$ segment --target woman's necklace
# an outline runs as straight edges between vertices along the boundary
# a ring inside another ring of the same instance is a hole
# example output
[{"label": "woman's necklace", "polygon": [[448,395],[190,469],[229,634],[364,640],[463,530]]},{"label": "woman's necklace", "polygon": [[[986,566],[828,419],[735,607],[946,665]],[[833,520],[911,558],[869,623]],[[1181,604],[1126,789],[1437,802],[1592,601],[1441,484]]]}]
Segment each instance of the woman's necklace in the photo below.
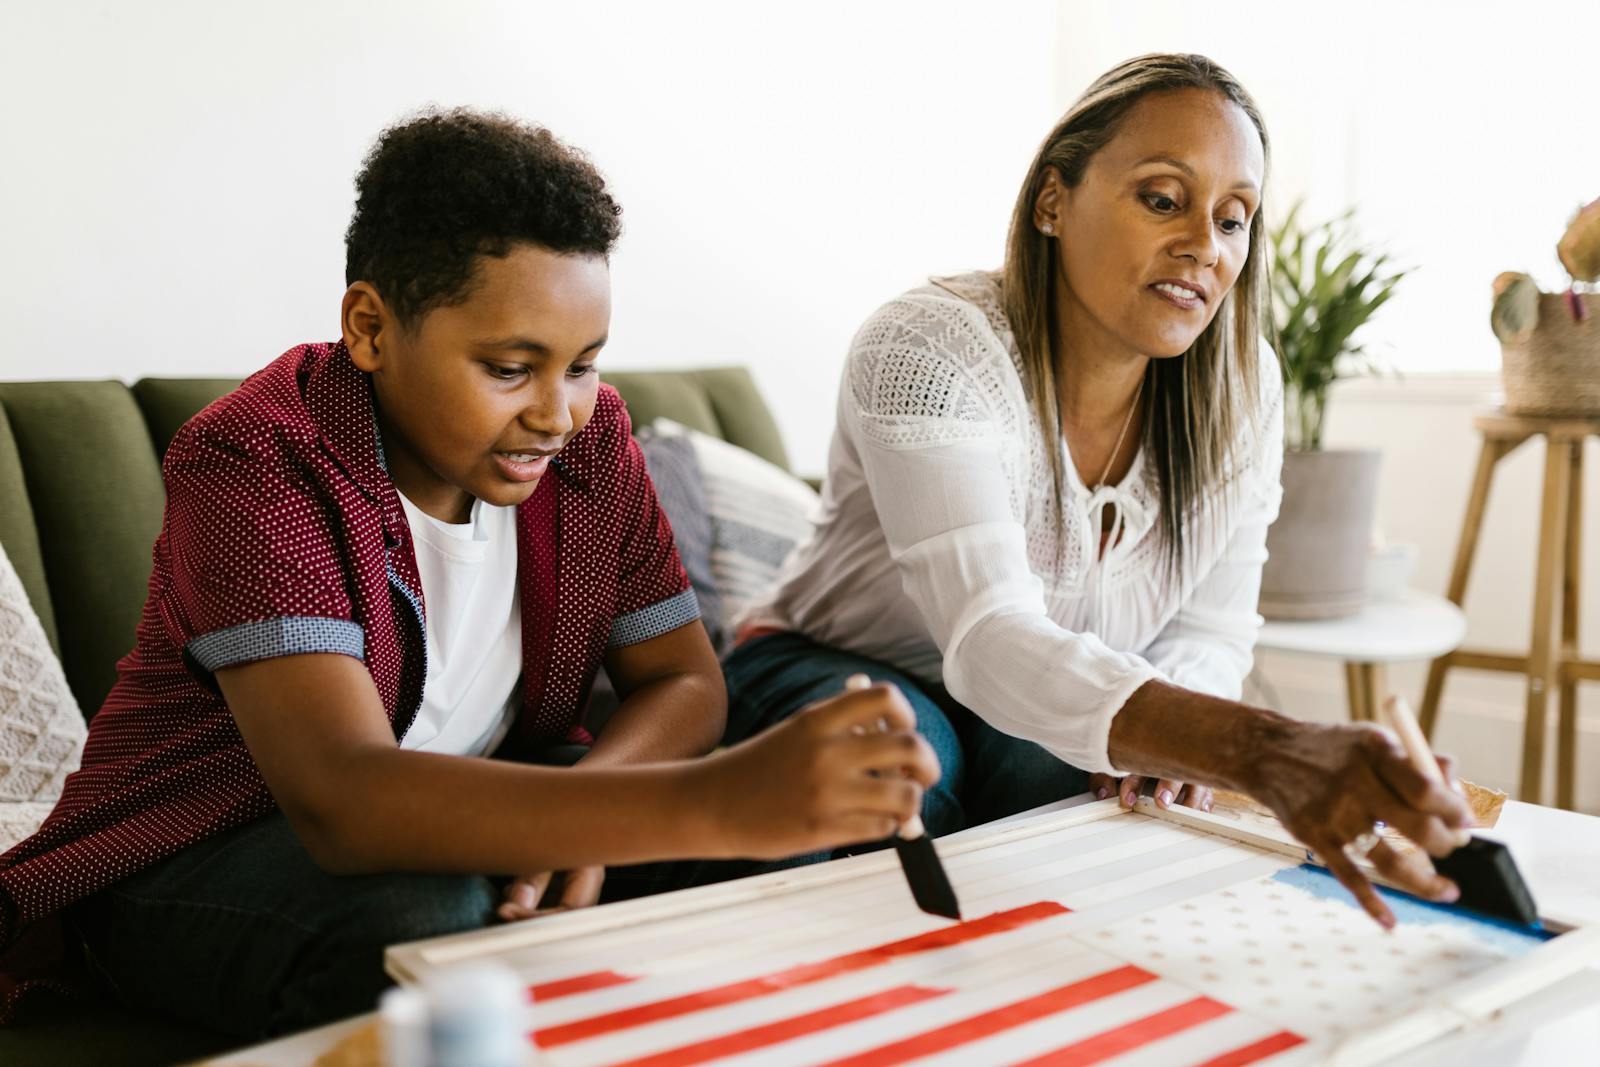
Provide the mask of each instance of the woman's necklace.
[{"label": "woman's necklace", "polygon": [[1097,482],[1090,489],[1097,489],[1103,486],[1120,451],[1131,423],[1132,418],[1141,398],[1145,379],[1141,377],[1140,383],[1129,409],[1115,444]]}]

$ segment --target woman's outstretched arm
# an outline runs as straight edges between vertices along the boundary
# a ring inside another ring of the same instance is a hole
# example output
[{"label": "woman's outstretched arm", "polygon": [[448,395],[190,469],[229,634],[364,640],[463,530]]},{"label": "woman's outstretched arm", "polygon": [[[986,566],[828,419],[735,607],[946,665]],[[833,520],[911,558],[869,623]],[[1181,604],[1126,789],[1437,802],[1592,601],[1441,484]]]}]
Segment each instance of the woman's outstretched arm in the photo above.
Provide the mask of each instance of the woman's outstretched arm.
[{"label": "woman's outstretched arm", "polygon": [[[1114,763],[1152,776],[1202,782],[1248,794],[1269,807],[1298,839],[1311,848],[1377,921],[1391,927],[1395,919],[1360,869],[1344,854],[1343,845],[1370,831],[1379,820],[1399,830],[1434,856],[1446,855],[1456,847],[1453,831],[1472,825],[1471,811],[1461,794],[1428,780],[1412,766],[1403,748],[1391,734],[1371,724],[1326,725],[1303,722],[1266,710],[1153,681],[1141,687],[1118,712],[1111,725],[1109,755]],[[1456,888],[1416,855],[1398,853],[1382,842],[1367,855],[1380,872],[1408,890],[1431,899],[1454,900]]]}]

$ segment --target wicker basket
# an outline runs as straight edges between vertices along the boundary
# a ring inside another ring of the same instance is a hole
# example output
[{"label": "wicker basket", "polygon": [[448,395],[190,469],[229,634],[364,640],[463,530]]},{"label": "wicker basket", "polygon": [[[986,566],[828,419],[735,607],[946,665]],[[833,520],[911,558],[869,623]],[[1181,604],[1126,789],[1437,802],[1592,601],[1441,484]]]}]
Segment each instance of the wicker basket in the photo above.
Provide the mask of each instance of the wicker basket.
[{"label": "wicker basket", "polygon": [[1574,319],[1565,294],[1540,294],[1538,324],[1518,341],[1502,344],[1502,375],[1505,394],[1505,409],[1509,414],[1535,416],[1600,416],[1600,294],[1581,294],[1585,312],[1582,322]]}]

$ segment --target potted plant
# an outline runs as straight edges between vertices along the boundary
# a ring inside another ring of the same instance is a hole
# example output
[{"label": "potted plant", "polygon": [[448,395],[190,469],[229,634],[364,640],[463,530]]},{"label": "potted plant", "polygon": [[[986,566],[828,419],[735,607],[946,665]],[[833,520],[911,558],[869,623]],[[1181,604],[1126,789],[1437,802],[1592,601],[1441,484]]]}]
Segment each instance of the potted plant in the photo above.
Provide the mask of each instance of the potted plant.
[{"label": "potted plant", "polygon": [[1543,416],[1594,416],[1600,413],[1600,296],[1593,292],[1593,285],[1600,277],[1600,202],[1600,198],[1578,211],[1557,246],[1557,255],[1572,281],[1564,293],[1543,293],[1527,273],[1503,272],[1494,281],[1491,326],[1502,344],[1502,377],[1508,414]]},{"label": "potted plant", "polygon": [[1303,619],[1328,618],[1356,613],[1366,601],[1366,569],[1375,502],[1380,454],[1373,450],[1328,450],[1321,447],[1329,389],[1336,380],[1381,369],[1359,339],[1363,327],[1390,298],[1405,271],[1393,269],[1388,255],[1357,243],[1352,234],[1352,212],[1313,226],[1301,226],[1298,206],[1272,231],[1271,336],[1283,366],[1285,380],[1284,409],[1287,444],[1282,479],[1284,493],[1279,517],[1269,531],[1259,610],[1269,618]]}]

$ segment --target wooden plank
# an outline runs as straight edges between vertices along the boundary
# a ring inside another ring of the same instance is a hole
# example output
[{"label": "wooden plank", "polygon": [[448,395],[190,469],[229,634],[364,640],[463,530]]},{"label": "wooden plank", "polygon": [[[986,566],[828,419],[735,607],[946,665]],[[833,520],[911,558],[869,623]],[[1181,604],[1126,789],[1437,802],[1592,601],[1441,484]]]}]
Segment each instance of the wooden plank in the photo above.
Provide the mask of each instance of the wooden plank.
[{"label": "wooden plank", "polygon": [[1600,435],[1600,418],[1561,416],[1542,417],[1513,415],[1500,411],[1480,414],[1474,418],[1474,424],[1483,434],[1508,442],[1520,442],[1536,435],[1543,435],[1555,440],[1581,439],[1590,435]]},{"label": "wooden plank", "polygon": [[[900,868],[893,849],[864,855],[685,890],[456,935],[418,941],[390,948],[385,955],[386,971],[398,980],[411,981],[427,968],[536,945],[713,910],[748,901],[784,896],[798,890],[843,882]],[[1022,821],[1005,824],[988,833],[939,839],[937,846],[942,859],[1125,814],[1114,798]]]},{"label": "wooden plank", "polygon": [[1600,681],[1600,662],[1592,661],[1570,661],[1563,665],[1562,671],[1564,676],[1573,680],[1583,680]]},{"label": "wooden plank", "polygon": [[[1581,597],[1583,498],[1583,438],[1568,445],[1569,455],[1568,491],[1561,596],[1561,638],[1559,659],[1563,667],[1580,656],[1579,626]],[[1560,807],[1573,811],[1576,806],[1576,763],[1578,736],[1577,680],[1563,668],[1557,678],[1559,693],[1558,710],[1556,803]]]},{"label": "wooden plank", "polygon": [[1532,628],[1528,661],[1523,748],[1519,796],[1524,801],[1538,803],[1542,792],[1543,763],[1549,690],[1553,678],[1551,633],[1555,600],[1560,574],[1560,557],[1565,536],[1565,514],[1568,496],[1570,468],[1569,447],[1551,442],[1547,448],[1541,510],[1540,538],[1535,573]]},{"label": "wooden plank", "polygon": [[[1496,463],[1506,452],[1506,444],[1486,436],[1482,446],[1463,522],[1447,590],[1447,598],[1459,607],[1463,604]],[[1430,737],[1437,719],[1446,671],[1453,664],[1449,656],[1435,659],[1430,666],[1420,710],[1420,722],[1425,734]]]},{"label": "wooden plank", "polygon": [[1564,451],[1549,445],[1544,454],[1544,489],[1539,506],[1539,550],[1533,577],[1533,634],[1528,642],[1528,682],[1522,728],[1522,778],[1517,798],[1537,804],[1544,790],[1544,719],[1549,702],[1554,650],[1550,644],[1550,625],[1553,621],[1566,529],[1566,478],[1572,473]]},{"label": "wooden plank", "polygon": [[1344,663],[1346,693],[1351,722],[1369,721],[1371,716],[1366,699],[1366,688],[1360,664],[1353,662]]},{"label": "wooden plank", "polygon": [[1473,669],[1517,673],[1527,673],[1529,665],[1529,657],[1508,654],[1466,650],[1458,650],[1448,655],[1451,666]]},{"label": "wooden plank", "polygon": [[1379,721],[1379,710],[1388,695],[1388,682],[1386,665],[1379,663],[1367,663],[1362,665],[1363,684],[1365,692],[1364,703],[1369,721]]}]

